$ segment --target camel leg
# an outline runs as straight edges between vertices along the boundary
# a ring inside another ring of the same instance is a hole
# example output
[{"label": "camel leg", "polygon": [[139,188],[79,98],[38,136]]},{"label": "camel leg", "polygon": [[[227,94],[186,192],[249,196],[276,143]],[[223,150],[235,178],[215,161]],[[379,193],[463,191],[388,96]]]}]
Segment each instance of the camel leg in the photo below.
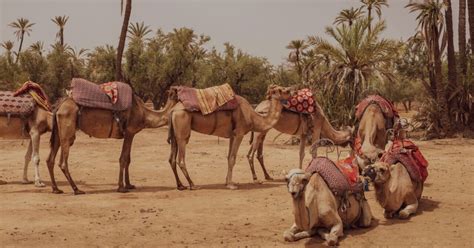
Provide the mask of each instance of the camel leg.
[{"label": "camel leg", "polygon": [[81,194],[85,194],[86,193],[80,190],[79,190],[70,174],[68,167],[68,159],[70,144],[69,140],[65,140],[63,141],[65,142],[61,141],[61,152],[60,167],[63,173],[67,179],[73,190],[75,195]]},{"label": "camel leg", "polygon": [[417,210],[418,206],[418,201],[416,195],[412,193],[413,194],[408,195],[405,204],[406,202],[407,206],[399,212],[399,218],[402,219],[407,219],[411,214],[415,214]]},{"label": "camel leg", "polygon": [[313,228],[310,230],[309,231],[301,230],[295,225],[297,224],[293,224],[292,227],[284,232],[283,236],[284,236],[285,241],[291,242],[306,238],[308,238],[316,234],[317,232],[318,231],[314,228]]},{"label": "camel leg", "polygon": [[263,146],[266,135],[267,134],[263,134],[259,140],[259,144],[257,152],[257,158],[260,164],[265,177],[265,179],[270,181],[274,179],[268,174],[268,173],[265,167],[264,161],[263,158]]},{"label": "camel leg", "polygon": [[28,175],[27,170],[28,172],[28,166],[31,160],[32,154],[32,143],[31,139],[30,139],[27,151],[25,155],[25,161],[24,165],[23,178],[22,183],[24,184],[28,184],[32,182],[28,180]]},{"label": "camel leg", "polygon": [[123,170],[125,174],[125,186],[123,183],[123,177],[119,177],[118,188],[117,192],[128,192],[129,189],[135,189],[135,186],[130,183],[129,172],[129,167],[131,160],[131,149],[134,136],[135,135],[131,134],[126,133],[124,139],[121,154],[119,161],[120,165],[120,170]]},{"label": "camel leg", "polygon": [[[259,145],[259,140],[256,138],[252,143],[248,152],[247,157],[250,167],[254,183],[262,183],[258,180],[254,167],[254,160],[255,152],[256,152]],[[260,134],[259,132],[258,137]],[[230,152],[230,147],[229,150]]]},{"label": "camel leg", "polygon": [[361,206],[362,215],[359,220],[357,224],[361,227],[368,227],[371,225],[372,217],[373,216],[371,212],[370,206],[367,201],[368,200],[362,199],[360,208]]},{"label": "camel leg", "polygon": [[189,184],[190,190],[196,189],[200,188],[195,186],[191,178],[190,177],[186,167],[185,158],[186,140],[182,139],[178,139],[180,140],[177,140],[178,150],[178,164],[182,172],[186,178]]},{"label": "camel leg", "polygon": [[305,151],[306,139],[304,131],[300,136],[300,147],[299,154],[299,168],[302,169],[302,166],[305,154]]},{"label": "camel leg", "polygon": [[187,188],[182,184],[182,183],[179,178],[177,171],[176,164],[177,161],[176,160],[178,151],[178,147],[176,142],[177,141],[173,140],[171,142],[171,151],[169,161],[171,167],[177,184],[177,189],[179,190],[183,190]]},{"label": "camel leg", "polygon": [[41,182],[39,170],[39,165],[40,161],[39,152],[40,139],[40,135],[38,131],[34,129],[33,128],[30,132],[32,148],[32,157],[33,163],[35,166],[35,186],[38,187],[43,187],[46,185],[42,182]]},{"label": "camel leg", "polygon": [[239,135],[232,138],[231,141],[229,152],[228,161],[228,170],[226,180],[226,184],[229,189],[237,189],[237,187],[232,181],[232,175],[233,167],[235,166],[236,158],[237,153],[243,138],[244,137]]},{"label": "camel leg", "polygon": [[324,229],[319,229],[318,232],[321,237],[321,238],[325,240],[328,246],[332,246],[337,245],[339,237],[343,236],[343,224],[341,219],[337,212],[329,212],[326,218],[324,219],[330,220],[334,220],[334,224],[331,228],[329,232],[329,233],[323,230]]},{"label": "camel leg", "polygon": [[55,139],[54,139],[51,145],[51,150],[47,160],[48,171],[50,176],[52,189],[52,192],[56,194],[60,194],[64,192],[58,188],[57,185],[54,174],[54,171],[55,159],[60,146],[58,138],[57,138]]}]

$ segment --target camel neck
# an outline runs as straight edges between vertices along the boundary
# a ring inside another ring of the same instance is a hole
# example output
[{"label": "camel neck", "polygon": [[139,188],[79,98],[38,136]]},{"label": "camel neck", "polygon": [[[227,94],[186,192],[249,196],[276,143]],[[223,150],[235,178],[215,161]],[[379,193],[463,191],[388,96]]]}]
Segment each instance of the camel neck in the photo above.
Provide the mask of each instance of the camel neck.
[{"label": "camel neck", "polygon": [[325,137],[333,141],[337,145],[345,143],[349,141],[351,137],[351,131],[339,131],[334,128],[329,121],[325,115],[324,112],[317,102],[316,104],[316,112],[315,114],[316,118],[320,119],[321,127],[321,134]]},{"label": "camel neck", "polygon": [[375,191],[376,199],[382,207],[386,207],[385,206],[387,202],[388,189],[387,185],[389,185],[388,182],[383,183],[385,184],[380,184],[374,183],[374,187]]},{"label": "camel neck", "polygon": [[254,117],[256,120],[254,123],[254,129],[253,131],[261,132],[265,132],[272,128],[278,121],[281,115],[282,109],[283,107],[279,99],[273,97],[270,101],[270,107],[268,113],[265,117],[263,117],[259,115],[255,112],[253,112]]},{"label": "camel neck", "polygon": [[144,111],[145,124],[145,128],[156,128],[161,127],[167,125],[169,115],[172,109],[177,102],[173,100],[168,99],[168,100],[163,108],[157,111],[150,109],[143,105]]}]

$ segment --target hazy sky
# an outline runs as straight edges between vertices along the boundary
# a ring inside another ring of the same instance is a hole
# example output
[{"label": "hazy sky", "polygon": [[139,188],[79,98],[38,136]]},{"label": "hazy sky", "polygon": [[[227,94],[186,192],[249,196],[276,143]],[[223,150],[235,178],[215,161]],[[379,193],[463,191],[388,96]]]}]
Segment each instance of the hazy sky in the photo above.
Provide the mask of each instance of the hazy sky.
[{"label": "hazy sky", "polygon": [[[160,28],[166,31],[185,26],[193,29],[199,34],[203,33],[211,37],[210,45],[222,50],[224,42],[229,42],[251,54],[268,58],[271,63],[278,64],[284,61],[288,52],[285,47],[292,39],[303,39],[310,35],[320,35],[324,37],[324,28],[331,24],[341,9],[360,5],[359,0],[133,0],[131,22],[144,22],[155,30]],[[25,45],[41,39],[48,46],[54,42],[57,27],[50,19],[58,15],[66,15],[70,17],[65,29],[65,42],[76,48],[92,48],[99,45],[110,44],[117,46],[122,20],[120,13],[120,0],[0,0],[0,41],[15,39],[12,28],[8,27],[9,23],[20,17],[24,17],[35,23],[31,36],[26,38]],[[411,14],[404,7],[409,0],[389,0],[390,8],[383,8],[383,17],[387,22],[386,37],[399,39],[411,36],[414,32],[416,25],[415,14]],[[453,11],[457,24],[458,1],[453,1]],[[16,49],[19,43],[15,42]]]}]

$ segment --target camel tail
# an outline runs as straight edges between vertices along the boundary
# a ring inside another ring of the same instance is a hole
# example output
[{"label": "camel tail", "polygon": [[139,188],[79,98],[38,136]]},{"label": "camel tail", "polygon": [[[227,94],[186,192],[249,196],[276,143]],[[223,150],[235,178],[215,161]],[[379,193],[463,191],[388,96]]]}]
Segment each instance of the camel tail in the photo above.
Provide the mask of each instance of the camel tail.
[{"label": "camel tail", "polygon": [[50,141],[50,146],[52,150],[53,148],[55,143],[59,142],[58,123],[57,122],[56,111],[53,112],[52,121],[52,127]]},{"label": "camel tail", "polygon": [[254,137],[254,133],[252,130],[249,142],[249,144],[252,144],[253,142]]},{"label": "camel tail", "polygon": [[172,120],[172,116],[173,112],[172,111],[169,115],[168,126],[168,138],[167,140],[168,144],[171,144],[176,141],[176,137],[175,137],[173,124]]}]

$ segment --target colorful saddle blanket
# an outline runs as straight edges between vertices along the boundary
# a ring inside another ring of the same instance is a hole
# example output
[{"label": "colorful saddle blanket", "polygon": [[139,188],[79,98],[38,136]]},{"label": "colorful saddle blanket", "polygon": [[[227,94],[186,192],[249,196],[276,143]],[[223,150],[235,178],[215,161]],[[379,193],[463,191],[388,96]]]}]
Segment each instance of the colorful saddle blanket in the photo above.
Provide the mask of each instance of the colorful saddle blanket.
[{"label": "colorful saddle blanket", "polygon": [[120,82],[115,82],[107,83],[103,86],[98,85],[81,78],[73,78],[71,82],[72,98],[78,104],[87,107],[98,108],[115,111],[123,111],[130,108],[132,105],[132,89],[128,84]]},{"label": "colorful saddle blanket", "polygon": [[15,98],[17,96],[22,95],[27,93],[32,96],[36,103],[43,108],[48,111],[51,111],[51,105],[49,101],[48,97],[40,85],[31,81],[26,81],[14,94]]},{"label": "colorful saddle blanket", "polygon": [[305,88],[305,89],[298,90],[296,94],[292,95],[289,100],[288,98],[287,104],[284,104],[284,108],[290,111],[300,113],[306,114],[310,114],[314,112],[316,108],[315,107],[315,101],[313,97],[313,94],[310,89]]},{"label": "colorful saddle blanket", "polygon": [[22,94],[14,97],[14,92],[8,91],[0,91],[0,115],[5,116],[9,115],[13,117],[27,117],[32,114],[35,108],[35,102],[32,96],[28,94]]},{"label": "colorful saddle blanket", "polygon": [[[317,157],[312,160],[308,166],[305,171],[313,174],[318,173],[323,179],[334,194],[340,196],[344,195],[347,192],[354,193],[362,191],[362,183],[358,181],[357,176],[347,176],[346,172],[350,171],[349,175],[354,171],[358,171],[358,168],[352,169],[353,165],[346,166],[348,165],[342,161],[340,166],[338,166],[331,160],[325,157]],[[348,168],[351,167],[351,169]]]},{"label": "colorful saddle blanket", "polygon": [[411,141],[407,139],[400,139],[394,141],[391,145],[386,153],[381,157],[380,161],[385,162],[389,164],[394,164],[398,162],[402,163],[407,170],[412,180],[419,182],[424,182],[428,175],[427,166],[428,168],[428,163],[416,145]]},{"label": "colorful saddle blanket", "polygon": [[363,99],[356,107],[355,114],[356,120],[360,120],[365,110],[370,104],[375,103],[380,107],[383,113],[386,118],[392,119],[395,117],[399,117],[398,113],[394,105],[389,101],[381,96],[377,95],[371,95]]},{"label": "colorful saddle blanket", "polygon": [[239,104],[231,87],[228,83],[223,85],[217,86],[204,89],[198,89],[182,86],[178,87],[178,98],[183,104],[186,110],[191,111],[200,111],[204,115],[212,113],[215,111],[230,110],[236,109]]}]

